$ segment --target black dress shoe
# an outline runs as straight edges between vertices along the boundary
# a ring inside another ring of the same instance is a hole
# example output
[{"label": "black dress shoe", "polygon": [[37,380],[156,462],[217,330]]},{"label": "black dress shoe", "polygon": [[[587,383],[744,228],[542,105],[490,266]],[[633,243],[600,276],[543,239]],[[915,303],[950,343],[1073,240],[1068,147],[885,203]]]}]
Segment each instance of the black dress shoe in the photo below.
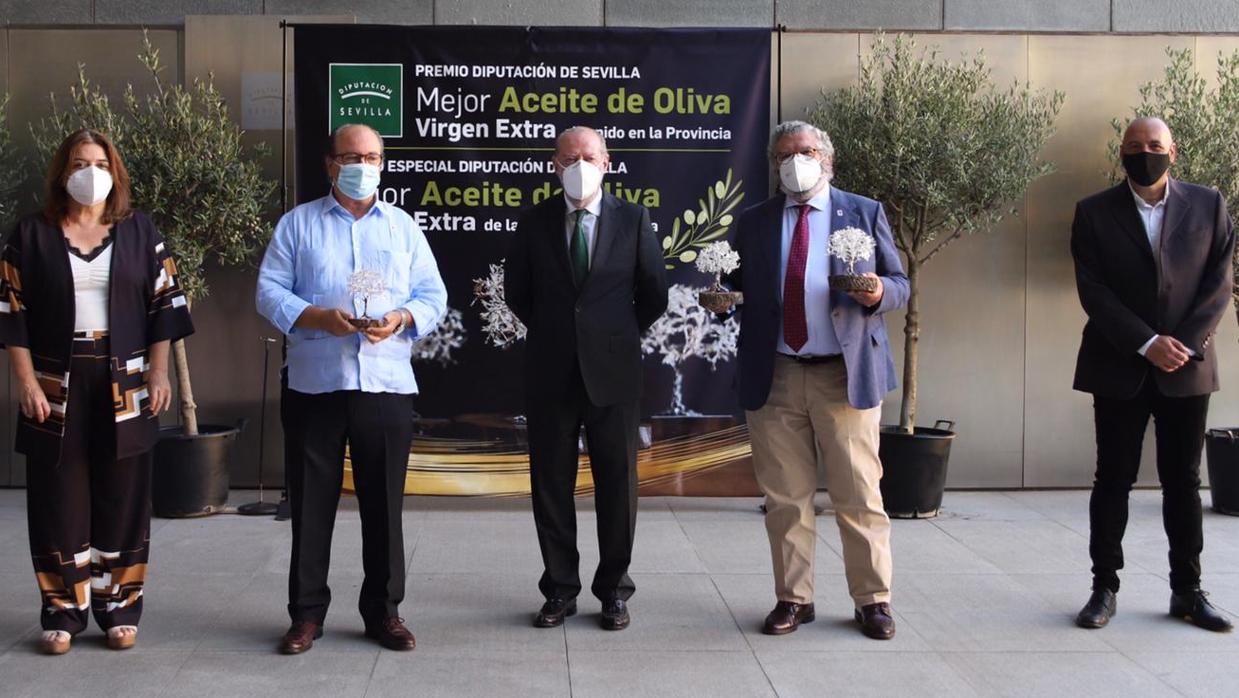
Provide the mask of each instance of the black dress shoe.
[{"label": "black dress shoe", "polygon": [[1105,627],[1117,611],[1116,593],[1108,589],[1096,589],[1092,593],[1088,601],[1076,616],[1075,622],[1080,628],[1095,629]]},{"label": "black dress shoe", "polygon": [[600,626],[606,630],[621,630],[627,627],[630,623],[630,616],[625,601],[621,599],[613,599],[603,602],[600,620]]},{"label": "black dress shoe", "polygon": [[784,601],[778,601],[775,607],[766,618],[762,630],[765,635],[782,635],[795,631],[801,623],[809,623],[815,621],[814,603],[800,604]]},{"label": "black dress shoe", "polygon": [[311,649],[314,640],[322,637],[323,630],[321,625],[306,621],[294,621],[290,628],[282,638],[279,647],[279,652],[288,655],[300,654]]},{"label": "black dress shoe", "polygon": [[1183,593],[1172,593],[1169,612],[1171,616],[1185,620],[1203,629],[1218,632],[1230,632],[1233,627],[1231,621],[1216,610],[1207,599],[1207,593],[1199,590],[1195,590]]},{"label": "black dress shoe", "polygon": [[366,626],[365,636],[377,640],[382,647],[397,651],[410,651],[416,648],[415,637],[404,624],[403,619],[395,616],[386,617],[381,623]]},{"label": "black dress shoe", "polygon": [[860,624],[863,634],[872,639],[881,640],[888,640],[893,638],[895,634],[895,624],[889,603],[883,602],[877,602],[855,610],[854,615],[856,622]]},{"label": "black dress shoe", "polygon": [[551,598],[546,601],[536,615],[533,623],[535,627],[550,628],[562,625],[565,618],[577,614],[576,599]]}]

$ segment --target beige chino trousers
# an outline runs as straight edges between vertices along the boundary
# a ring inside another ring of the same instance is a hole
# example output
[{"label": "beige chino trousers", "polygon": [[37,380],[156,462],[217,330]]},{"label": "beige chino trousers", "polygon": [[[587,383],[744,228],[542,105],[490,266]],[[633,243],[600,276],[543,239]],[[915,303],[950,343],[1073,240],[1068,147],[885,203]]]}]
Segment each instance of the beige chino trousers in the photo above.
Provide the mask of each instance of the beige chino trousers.
[{"label": "beige chino trousers", "polygon": [[892,571],[889,518],[885,513],[879,487],[883,469],[878,455],[880,408],[856,409],[847,402],[847,372],[842,360],[818,364],[803,364],[779,355],[775,361],[772,387],[765,406],[747,413],[755,476],[766,498],[766,526],[771,547],[777,599],[801,604],[813,602],[816,525],[813,498],[818,485],[818,459],[825,463],[826,480],[841,538],[846,576],[855,607],[889,601]]}]

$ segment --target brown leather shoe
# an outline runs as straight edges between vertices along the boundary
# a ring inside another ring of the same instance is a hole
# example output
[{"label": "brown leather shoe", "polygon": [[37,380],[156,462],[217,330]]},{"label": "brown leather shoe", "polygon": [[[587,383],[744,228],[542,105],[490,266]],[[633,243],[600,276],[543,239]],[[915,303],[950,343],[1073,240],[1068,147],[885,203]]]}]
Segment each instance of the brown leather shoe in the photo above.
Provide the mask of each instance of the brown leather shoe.
[{"label": "brown leather shoe", "polygon": [[775,607],[766,618],[762,630],[765,635],[780,635],[793,632],[803,623],[809,623],[815,621],[814,603],[800,604],[784,601],[778,601]]},{"label": "brown leather shoe", "polygon": [[415,649],[416,645],[415,637],[404,624],[404,619],[394,616],[386,617],[379,625],[368,625],[365,632],[365,636],[377,640],[382,647],[397,651],[410,651]]},{"label": "brown leather shoe", "polygon": [[600,628],[607,630],[622,630],[629,626],[631,618],[625,601],[621,599],[612,599],[602,603],[602,608],[600,618]]},{"label": "brown leather shoe", "polygon": [[541,628],[551,628],[561,626],[566,618],[575,615],[577,611],[576,599],[551,598],[546,601],[535,616],[533,626]]},{"label": "brown leather shoe", "polygon": [[889,603],[880,602],[867,605],[855,611],[855,619],[861,626],[862,632],[871,639],[888,640],[895,636],[895,624]]},{"label": "brown leather shoe", "polygon": [[289,655],[301,654],[312,648],[314,640],[322,637],[323,633],[322,626],[308,621],[294,621],[289,629],[281,640],[279,647],[279,653]]}]

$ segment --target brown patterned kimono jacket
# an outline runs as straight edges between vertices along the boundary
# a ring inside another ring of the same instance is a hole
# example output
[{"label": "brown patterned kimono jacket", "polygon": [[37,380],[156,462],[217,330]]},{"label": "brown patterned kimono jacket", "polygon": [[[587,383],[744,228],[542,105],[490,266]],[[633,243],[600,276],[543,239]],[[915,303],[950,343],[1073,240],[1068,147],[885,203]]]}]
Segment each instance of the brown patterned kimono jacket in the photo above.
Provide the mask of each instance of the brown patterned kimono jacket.
[{"label": "brown patterned kimono jacket", "polygon": [[[41,424],[19,414],[15,447],[18,452],[42,459],[59,461],[68,391],[75,318],[74,286],[64,233],[58,224],[49,223],[37,213],[20,220],[0,251],[0,344],[29,347],[35,372],[51,408],[51,416]],[[158,438],[158,418],[151,413],[146,380],[149,369],[148,346],[163,340],[176,340],[194,332],[188,308],[177,278],[175,265],[160,234],[146,215],[135,211],[130,217],[115,224],[111,232],[113,246],[108,308],[113,400],[115,413],[117,460],[150,450]]]}]

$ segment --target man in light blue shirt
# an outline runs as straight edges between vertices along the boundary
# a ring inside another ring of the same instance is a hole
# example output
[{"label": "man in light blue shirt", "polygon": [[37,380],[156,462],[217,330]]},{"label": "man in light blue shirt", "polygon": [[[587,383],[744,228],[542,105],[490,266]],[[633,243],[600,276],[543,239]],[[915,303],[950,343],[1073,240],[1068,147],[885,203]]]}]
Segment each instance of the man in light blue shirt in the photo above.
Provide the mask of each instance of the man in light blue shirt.
[{"label": "man in light blue shirt", "polygon": [[[413,432],[413,395],[418,392],[410,361],[413,343],[434,329],[446,310],[446,291],[425,236],[409,214],[378,199],[376,194],[383,157],[382,137],[367,125],[345,125],[333,133],[325,164],[333,186],[328,196],[298,206],[281,218],[260,268],[256,301],[259,312],[288,337],[287,389],[283,405],[288,493],[291,505],[293,534],[288,609],[293,624],[279,645],[284,654],[300,654],[320,636],[330,598],[327,576],[333,525],[342,483],[345,448],[349,450],[362,527],[364,580],[358,604],[368,635],[389,649],[412,650],[416,641],[396,612],[404,594],[405,572],[401,513],[408,454]],[[377,281],[364,297],[355,287],[364,275]]]}]

